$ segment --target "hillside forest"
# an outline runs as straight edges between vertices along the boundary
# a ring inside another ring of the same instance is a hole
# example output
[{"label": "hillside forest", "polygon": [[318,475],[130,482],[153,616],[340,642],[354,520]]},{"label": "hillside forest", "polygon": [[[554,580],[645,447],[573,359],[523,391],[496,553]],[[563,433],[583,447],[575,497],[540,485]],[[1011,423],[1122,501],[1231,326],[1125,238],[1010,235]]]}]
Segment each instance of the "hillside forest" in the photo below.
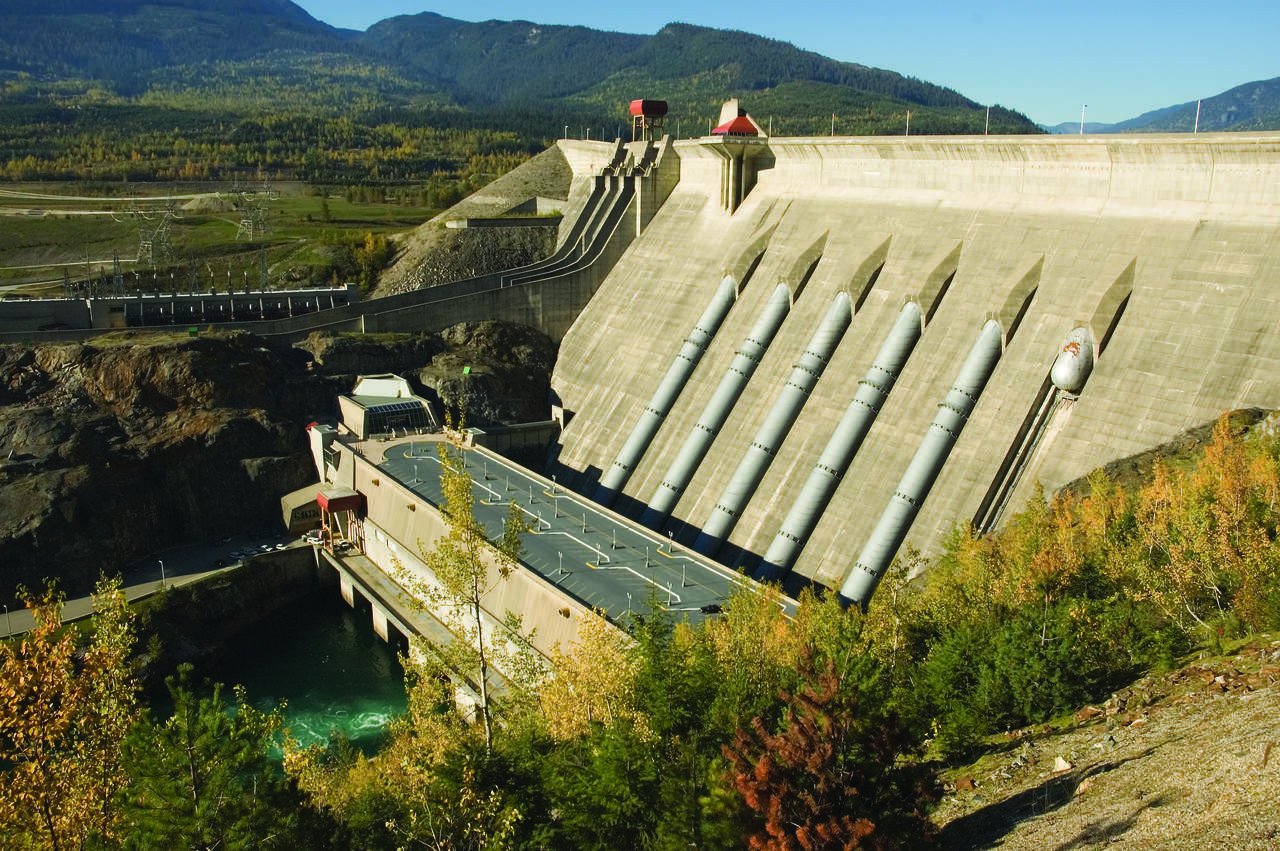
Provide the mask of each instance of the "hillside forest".
[{"label": "hillside forest", "polygon": [[[429,13],[387,19],[360,33],[330,28],[287,0],[115,0],[45,3],[17,0],[0,7],[0,185],[0,219],[9,238],[0,248],[0,282],[14,295],[62,295],[107,285],[118,257],[129,291],[246,284],[267,276],[275,288],[353,282],[372,293],[382,266],[396,255],[397,236],[427,221],[560,138],[629,138],[629,100],[662,97],[672,105],[666,132],[679,139],[705,135],[725,99],[737,96],[774,134],[891,134],[918,133],[1039,133],[1026,117],[997,106],[980,105],[954,90],[895,72],[837,61],[750,33],[671,24],[650,36],[514,21],[467,22]],[[157,258],[141,247],[159,225],[129,222],[135,207],[157,222],[172,191],[258,196],[229,210],[203,209],[174,220],[169,251]],[[237,216],[274,192],[282,199],[268,210],[265,229],[243,239]],[[95,207],[68,209],[57,195],[107,200]]]},{"label": "hillside forest", "polygon": [[[917,848],[938,839],[928,813],[940,794],[938,772],[975,754],[1004,746],[1006,730],[1059,717],[1199,648],[1219,648],[1247,634],[1280,628],[1280,444],[1268,419],[1246,435],[1239,418],[1222,417],[1198,456],[1156,460],[1142,481],[1100,472],[1048,501],[1040,494],[1001,531],[985,538],[959,527],[937,559],[901,556],[865,613],[841,609],[833,597],[806,593],[794,618],[786,618],[766,594],[738,595],[720,616],[693,628],[654,610],[614,629],[593,615],[575,647],[563,648],[546,667],[520,664],[520,643],[490,635],[479,651],[418,655],[407,663],[409,704],[380,751],[368,757],[340,739],[305,749],[292,742],[279,714],[254,710],[244,694],[206,683],[186,668],[170,679],[173,712],[158,718],[138,704],[136,619],[110,581],[100,586],[100,616],[84,632],[59,627],[52,592],[31,599],[37,630],[0,648],[0,829],[13,847],[137,847],[422,848]],[[442,583],[460,612],[470,596],[465,542],[481,534],[444,448],[449,535],[424,547],[426,560],[458,581]],[[444,672],[474,677],[504,656],[512,688],[481,701],[468,721],[456,707]],[[506,558],[518,556],[518,532],[499,537]]]}]

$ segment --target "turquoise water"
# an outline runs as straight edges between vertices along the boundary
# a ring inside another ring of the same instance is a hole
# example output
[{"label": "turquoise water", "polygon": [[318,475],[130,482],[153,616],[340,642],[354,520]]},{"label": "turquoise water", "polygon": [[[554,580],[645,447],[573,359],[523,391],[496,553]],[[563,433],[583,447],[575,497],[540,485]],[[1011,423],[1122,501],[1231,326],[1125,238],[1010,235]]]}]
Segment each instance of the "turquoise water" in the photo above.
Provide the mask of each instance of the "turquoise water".
[{"label": "turquoise water", "polygon": [[403,675],[395,646],[382,641],[372,630],[369,612],[349,609],[335,589],[280,609],[276,614],[226,643],[216,663],[196,667],[196,677],[245,686],[251,704],[266,710],[285,700],[286,725],[302,745],[327,741],[335,729],[369,754],[382,742],[388,720],[406,709]]}]

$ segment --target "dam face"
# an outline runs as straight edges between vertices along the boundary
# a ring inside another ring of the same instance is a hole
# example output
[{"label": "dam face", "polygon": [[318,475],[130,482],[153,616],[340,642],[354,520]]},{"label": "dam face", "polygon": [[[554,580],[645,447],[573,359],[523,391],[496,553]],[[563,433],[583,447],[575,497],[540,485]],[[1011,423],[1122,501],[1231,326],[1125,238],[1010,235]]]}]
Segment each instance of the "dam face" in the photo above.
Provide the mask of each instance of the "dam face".
[{"label": "dam face", "polygon": [[[709,445],[668,509],[648,514],[663,532],[692,544],[710,523],[718,560],[753,573],[863,590],[877,569],[858,554],[898,547],[869,543],[891,504],[906,523],[905,540],[930,553],[959,522],[990,529],[1023,504],[1038,479],[1050,491],[1106,462],[1156,445],[1233,407],[1280,407],[1280,133],[1071,137],[772,138],[744,146],[713,139],[675,142],[680,183],[608,275],[564,338],[552,384],[568,416],[554,465],[561,481],[594,495],[643,416],[652,435],[639,458],[626,457],[627,475],[607,482],[614,509],[640,519],[690,438]],[[745,356],[750,362],[740,392],[711,435],[697,430],[707,404]],[[691,337],[702,352],[658,417],[645,410]],[[816,351],[811,343],[841,293],[853,310],[848,326]],[[791,306],[767,340],[750,337],[783,283]],[[728,276],[736,296],[712,334],[696,327]],[[859,435],[853,455],[827,444],[848,412]],[[965,378],[966,360],[981,341],[983,382]],[[806,520],[783,524],[804,491]],[[766,551],[784,553],[787,564],[760,566]],[[799,539],[770,549],[781,531]],[[734,475],[751,458],[751,476]]]}]

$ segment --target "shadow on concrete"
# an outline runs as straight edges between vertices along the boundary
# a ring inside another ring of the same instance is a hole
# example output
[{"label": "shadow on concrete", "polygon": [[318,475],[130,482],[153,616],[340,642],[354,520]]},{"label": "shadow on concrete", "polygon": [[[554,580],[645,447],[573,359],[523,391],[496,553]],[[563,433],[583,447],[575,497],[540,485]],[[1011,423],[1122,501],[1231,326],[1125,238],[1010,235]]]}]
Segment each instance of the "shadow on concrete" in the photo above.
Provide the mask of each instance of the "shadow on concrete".
[{"label": "shadow on concrete", "polygon": [[[558,461],[558,446],[553,446],[549,453],[544,475],[554,476],[557,482],[573,490],[593,503],[601,472],[599,468],[591,465],[581,472]],[[712,557],[705,556],[711,560],[751,577],[762,559],[763,555],[726,541]],[[678,517],[670,516],[654,532],[668,535],[673,541],[692,550],[702,528]],[[645,502],[624,492],[619,492],[608,508],[642,526],[641,520],[648,506]],[[792,596],[813,583],[804,577],[791,573],[783,584],[785,592]]]},{"label": "shadow on concrete", "polygon": [[[939,834],[939,846],[946,849],[977,849],[991,847],[1024,820],[1059,809],[1072,800],[1083,781],[1096,775],[1108,772],[1127,763],[1145,758],[1155,751],[1149,748],[1140,753],[1121,760],[1097,764],[1086,769],[1073,771],[1049,778],[1039,785],[970,813],[947,824]],[[1112,830],[1111,836],[1126,831],[1143,809],[1159,805],[1163,801],[1158,797],[1146,802],[1129,816],[1107,825],[1092,826],[1071,842],[1089,844],[1084,835],[1093,830]],[[1066,844],[1060,849],[1075,848],[1078,844]]]}]

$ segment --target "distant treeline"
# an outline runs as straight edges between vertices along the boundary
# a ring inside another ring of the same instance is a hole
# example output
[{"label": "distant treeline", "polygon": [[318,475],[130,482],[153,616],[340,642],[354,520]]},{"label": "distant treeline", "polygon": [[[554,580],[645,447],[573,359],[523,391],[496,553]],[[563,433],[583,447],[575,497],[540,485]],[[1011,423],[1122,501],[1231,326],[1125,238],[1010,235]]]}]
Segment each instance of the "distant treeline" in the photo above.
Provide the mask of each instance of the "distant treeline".
[{"label": "distant treeline", "polygon": [[423,182],[437,176],[464,178],[481,173],[496,177],[544,146],[544,139],[529,140],[516,131],[477,127],[434,126],[425,122],[411,124],[337,116],[321,116],[292,112],[246,117],[232,113],[194,112],[158,107],[109,105],[71,110],[31,105],[0,105],[0,177],[12,181],[53,180],[220,180],[249,175],[339,184]]}]

